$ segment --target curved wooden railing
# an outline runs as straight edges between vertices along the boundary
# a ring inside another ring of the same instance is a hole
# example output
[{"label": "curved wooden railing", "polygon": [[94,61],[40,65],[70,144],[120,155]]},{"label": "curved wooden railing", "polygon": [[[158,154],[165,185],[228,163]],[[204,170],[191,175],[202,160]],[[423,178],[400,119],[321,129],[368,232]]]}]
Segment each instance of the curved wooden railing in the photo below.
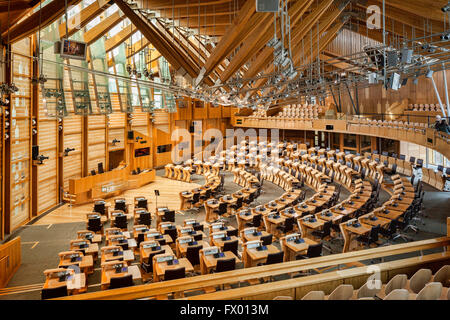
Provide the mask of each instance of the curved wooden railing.
[{"label": "curved wooden railing", "polygon": [[[176,292],[182,292],[194,290],[202,290],[202,288],[242,282],[249,280],[287,274],[325,267],[339,266],[344,264],[414,252],[420,252],[420,256],[408,259],[396,260],[381,265],[381,271],[386,270],[390,266],[394,266],[398,269],[402,267],[414,266],[420,266],[424,263],[448,263],[450,259],[450,252],[443,247],[450,247],[450,237],[439,238],[382,247],[339,254],[335,254],[316,258],[286,262],[267,266],[260,266],[219,273],[204,275],[129,287],[89,293],[58,298],[62,300],[122,300],[151,298]],[[195,296],[191,299],[237,299],[245,297],[254,297],[258,298],[258,294],[279,294],[284,290],[292,290],[306,283],[312,285],[320,285],[322,279],[343,279],[344,275],[348,273],[353,274],[355,269],[360,269],[354,274],[365,281],[369,275],[366,266],[362,269],[356,268],[324,273],[318,275],[280,281],[276,281],[266,284],[256,285],[244,288],[235,289],[219,291],[215,293]],[[423,251],[438,248],[444,248],[443,252],[422,255]]]},{"label": "curved wooden railing", "polygon": [[[444,155],[445,157],[450,158],[450,136],[442,132],[429,128],[413,129],[391,128],[383,126],[379,127],[369,126],[364,125],[364,121],[352,120],[318,119],[316,120],[305,120],[289,118],[271,118],[243,117],[235,116],[233,125],[236,127],[257,128],[278,129],[324,131],[329,132],[353,134],[373,136],[402,141],[405,141],[421,145],[434,150]],[[327,131],[327,126],[333,129]]]}]

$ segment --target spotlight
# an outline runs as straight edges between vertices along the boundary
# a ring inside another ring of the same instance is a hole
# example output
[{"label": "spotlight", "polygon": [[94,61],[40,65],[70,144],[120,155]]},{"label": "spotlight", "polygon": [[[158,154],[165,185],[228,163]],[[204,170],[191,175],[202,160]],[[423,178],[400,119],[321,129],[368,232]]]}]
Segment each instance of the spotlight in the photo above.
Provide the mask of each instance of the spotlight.
[{"label": "spotlight", "polygon": [[429,69],[426,75],[426,78],[432,78],[432,76],[434,72],[434,71],[430,69],[430,71]]},{"label": "spotlight", "polygon": [[444,12],[449,12],[450,10],[450,3],[449,3],[440,9]]},{"label": "spotlight", "polygon": [[447,34],[443,34],[440,36],[441,40],[449,40],[450,38],[450,33],[445,33]]}]

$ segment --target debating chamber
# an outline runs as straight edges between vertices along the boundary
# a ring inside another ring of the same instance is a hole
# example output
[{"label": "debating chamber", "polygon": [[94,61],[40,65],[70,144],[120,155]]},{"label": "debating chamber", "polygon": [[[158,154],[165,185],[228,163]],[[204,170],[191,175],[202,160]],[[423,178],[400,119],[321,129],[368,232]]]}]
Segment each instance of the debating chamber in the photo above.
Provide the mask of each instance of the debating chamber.
[{"label": "debating chamber", "polygon": [[[450,86],[450,0],[0,0],[0,268],[0,300],[147,300],[165,307],[169,319],[204,317],[218,318],[227,314],[276,316],[275,305],[306,304],[306,300],[352,300],[350,309],[369,300],[446,300],[450,300]],[[223,300],[257,304],[215,308],[199,307],[204,300]]]}]

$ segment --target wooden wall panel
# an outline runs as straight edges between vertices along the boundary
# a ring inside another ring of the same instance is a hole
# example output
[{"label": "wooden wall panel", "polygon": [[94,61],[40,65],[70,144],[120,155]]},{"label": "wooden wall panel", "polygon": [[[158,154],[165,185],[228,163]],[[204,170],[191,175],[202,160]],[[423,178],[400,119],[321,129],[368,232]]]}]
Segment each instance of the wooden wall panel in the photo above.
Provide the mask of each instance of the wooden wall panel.
[{"label": "wooden wall panel", "polygon": [[98,163],[103,162],[103,167],[105,168],[106,167],[105,158],[105,145],[103,144],[97,144],[93,145],[90,145],[88,151],[88,173],[92,170],[96,170],[97,172],[98,164]]},{"label": "wooden wall panel", "polygon": [[11,77],[19,90],[11,95],[11,110],[10,139],[9,143],[11,143],[10,150],[11,161],[10,166],[10,185],[6,186],[9,190],[10,204],[9,208],[10,222],[10,232],[14,230],[30,219],[31,215],[31,153],[31,116],[32,112],[31,79],[32,74],[31,53],[31,38],[26,38],[12,45],[13,59],[12,65],[17,67],[13,67],[13,71]]},{"label": "wooden wall panel", "polygon": [[[37,214],[40,214],[57,205],[58,201],[58,169],[57,165],[58,161],[58,143],[57,141],[58,129],[56,120],[38,119],[38,137],[39,153],[49,157],[49,159],[45,160],[42,164],[37,166]],[[39,109],[43,109],[41,105]]]},{"label": "wooden wall panel", "polygon": [[0,246],[0,288],[6,287],[6,286],[11,278],[21,265],[21,239],[22,238],[18,237]]},{"label": "wooden wall panel", "polygon": [[[115,129],[109,129],[108,132],[108,147],[110,151],[118,150],[120,149],[124,149],[125,143],[125,129],[123,128],[117,128]],[[114,147],[111,143],[114,139],[115,139],[121,141],[117,143]]]},{"label": "wooden wall panel", "polygon": [[109,115],[109,123],[108,127],[111,128],[125,128],[125,114],[120,112],[115,112]]},{"label": "wooden wall panel", "polygon": [[64,118],[63,122],[64,130],[63,146],[63,150],[67,148],[74,148],[76,149],[68,154],[70,155],[63,157],[63,187],[65,191],[68,191],[69,184],[68,183],[69,179],[82,177],[82,162],[81,158],[82,150],[82,116],[77,116],[71,115],[70,117]]}]

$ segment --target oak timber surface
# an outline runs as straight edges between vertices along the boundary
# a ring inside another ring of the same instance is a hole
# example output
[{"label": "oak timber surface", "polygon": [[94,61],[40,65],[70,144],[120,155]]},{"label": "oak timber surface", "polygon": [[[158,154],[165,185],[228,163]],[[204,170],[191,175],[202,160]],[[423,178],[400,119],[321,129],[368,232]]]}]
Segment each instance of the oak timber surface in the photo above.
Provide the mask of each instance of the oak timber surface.
[{"label": "oak timber surface", "polygon": [[[173,210],[178,210],[180,206],[179,192],[199,187],[202,184],[194,183],[188,183],[180,181],[168,179],[157,175],[154,182],[137,189],[128,190],[119,196],[126,198],[127,203],[134,203],[134,196],[145,196],[151,203],[149,206],[149,210],[154,211],[155,207],[155,197],[154,190],[156,189],[160,191],[160,195],[158,198],[158,206],[167,206]],[[35,225],[51,224],[73,222],[84,222],[86,218],[86,213],[91,212],[93,207],[92,203],[81,205],[70,208],[68,204],[56,209],[36,222]],[[106,201],[113,204],[114,197],[106,199]]]}]

